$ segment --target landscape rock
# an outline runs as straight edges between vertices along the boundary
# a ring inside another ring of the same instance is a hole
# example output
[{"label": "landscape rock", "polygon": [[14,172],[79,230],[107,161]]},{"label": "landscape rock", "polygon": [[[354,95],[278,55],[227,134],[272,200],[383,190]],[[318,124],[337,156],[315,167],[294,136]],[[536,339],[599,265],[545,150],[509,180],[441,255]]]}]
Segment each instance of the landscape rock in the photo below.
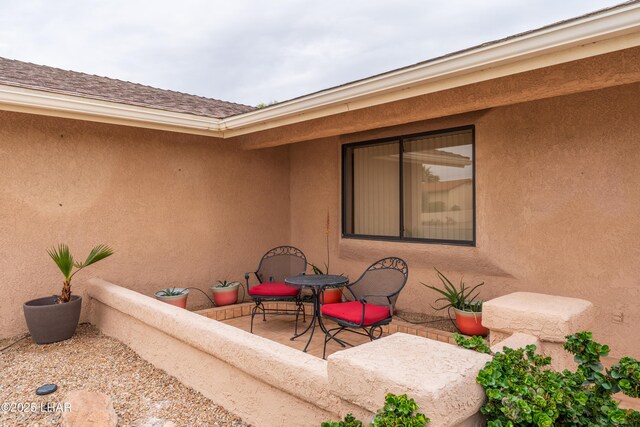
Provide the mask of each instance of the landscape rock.
[{"label": "landscape rock", "polygon": [[63,412],[62,423],[63,427],[116,427],[118,418],[113,406],[111,398],[103,393],[85,390],[73,390],[67,393],[64,402],[69,404],[71,409],[67,412]]}]

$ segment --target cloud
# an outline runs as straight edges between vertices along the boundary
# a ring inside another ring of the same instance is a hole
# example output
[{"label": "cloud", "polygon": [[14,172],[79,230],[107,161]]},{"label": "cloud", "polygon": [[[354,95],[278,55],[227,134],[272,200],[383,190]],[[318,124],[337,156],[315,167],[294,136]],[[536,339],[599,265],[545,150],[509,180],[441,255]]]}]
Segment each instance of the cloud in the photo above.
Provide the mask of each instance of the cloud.
[{"label": "cloud", "polygon": [[225,1],[183,0],[179,2],[165,1],[24,1],[0,3],[0,56],[121,79],[204,96],[255,105],[260,102],[280,101],[425,60],[440,55],[572,17],[618,3],[604,0],[524,0],[516,2],[505,0],[452,0],[448,1],[398,0],[392,2],[355,0],[311,2],[299,0],[281,0],[277,2],[239,0]]}]

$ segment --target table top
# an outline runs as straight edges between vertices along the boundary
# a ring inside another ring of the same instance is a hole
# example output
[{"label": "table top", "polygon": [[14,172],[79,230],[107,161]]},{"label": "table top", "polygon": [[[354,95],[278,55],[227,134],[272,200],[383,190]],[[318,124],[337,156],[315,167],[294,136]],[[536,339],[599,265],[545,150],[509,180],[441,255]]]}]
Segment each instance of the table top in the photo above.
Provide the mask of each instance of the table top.
[{"label": "table top", "polygon": [[285,283],[292,285],[300,286],[315,287],[334,286],[343,285],[348,283],[348,278],[344,276],[336,275],[299,275],[285,278]]}]

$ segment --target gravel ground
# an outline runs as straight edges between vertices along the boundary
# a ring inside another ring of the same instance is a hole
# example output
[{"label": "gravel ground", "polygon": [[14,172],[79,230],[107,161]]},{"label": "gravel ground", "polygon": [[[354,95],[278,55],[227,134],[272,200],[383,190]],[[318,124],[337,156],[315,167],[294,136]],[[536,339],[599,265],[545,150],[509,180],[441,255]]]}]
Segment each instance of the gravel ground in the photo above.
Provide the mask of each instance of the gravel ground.
[{"label": "gravel ground", "polygon": [[444,331],[453,332],[457,332],[457,330],[449,318],[433,315],[399,310],[396,316],[401,320],[403,320],[409,323],[413,323]]},{"label": "gravel ground", "polygon": [[[248,426],[243,421],[169,375],[140,358],[134,351],[118,341],[103,335],[91,325],[81,324],[72,340],[46,345],[37,345],[28,337],[0,353],[0,402],[36,402],[39,408],[41,403],[62,403],[67,390],[84,389],[103,392],[112,398],[120,426],[162,426],[170,420],[177,426]],[[41,426],[60,425],[62,414],[53,412],[40,412],[32,413],[0,411],[0,426]],[[56,392],[47,396],[36,396],[35,388],[46,383],[55,383],[59,386]],[[0,340],[0,349],[12,343],[16,339]]]}]

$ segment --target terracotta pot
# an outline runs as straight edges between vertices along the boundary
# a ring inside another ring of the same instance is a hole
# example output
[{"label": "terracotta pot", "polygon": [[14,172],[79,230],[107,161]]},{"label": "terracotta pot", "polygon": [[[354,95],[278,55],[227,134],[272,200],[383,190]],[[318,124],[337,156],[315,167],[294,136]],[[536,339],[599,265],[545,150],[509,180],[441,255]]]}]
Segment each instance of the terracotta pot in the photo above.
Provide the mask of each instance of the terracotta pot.
[{"label": "terracotta pot", "polygon": [[233,304],[237,303],[239,287],[239,283],[235,283],[237,284],[231,286],[225,287],[216,287],[216,285],[212,285],[210,288],[212,295],[213,300],[216,306],[224,306]]},{"label": "terracotta pot", "polygon": [[321,304],[329,304],[340,303],[342,300],[342,290],[339,288],[330,288],[324,290],[321,299]]},{"label": "terracotta pot", "polygon": [[486,336],[490,331],[482,325],[482,312],[474,312],[464,311],[454,308],[457,326],[462,334],[473,336]]},{"label": "terracotta pot", "polygon": [[185,288],[173,288],[177,291],[181,291],[182,293],[181,295],[171,296],[164,296],[160,294],[164,291],[158,291],[155,295],[156,299],[175,306],[186,309],[187,299],[189,292],[189,290]]},{"label": "terracotta pot", "polygon": [[72,296],[70,301],[66,303],[57,304],[57,295],[31,300],[23,304],[23,308],[24,314],[29,331],[34,341],[38,344],[46,344],[65,340],[71,338],[74,334],[79,320],[81,308],[82,300],[81,296]]}]

